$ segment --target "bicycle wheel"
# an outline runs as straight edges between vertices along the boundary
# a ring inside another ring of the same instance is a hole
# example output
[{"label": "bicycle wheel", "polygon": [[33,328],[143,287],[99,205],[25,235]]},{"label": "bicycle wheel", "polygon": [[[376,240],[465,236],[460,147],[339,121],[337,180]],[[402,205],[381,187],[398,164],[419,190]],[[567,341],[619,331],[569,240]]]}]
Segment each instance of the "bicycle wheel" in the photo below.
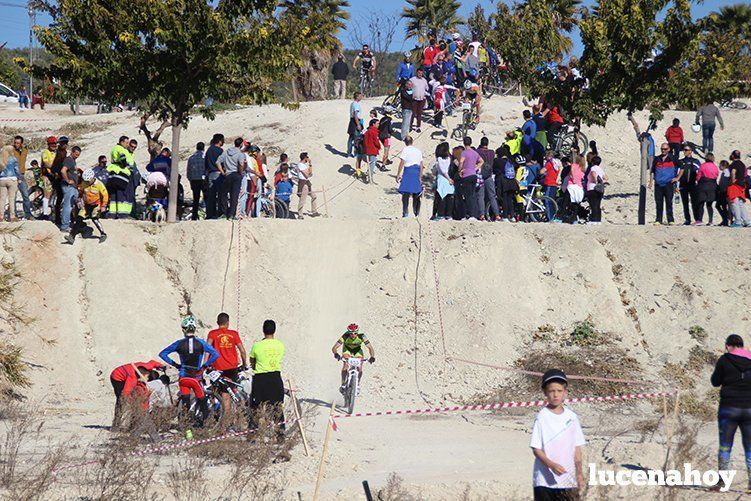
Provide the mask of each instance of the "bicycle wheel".
[{"label": "bicycle wheel", "polygon": [[263,218],[276,218],[276,207],[274,203],[268,199],[265,198],[261,199],[257,199],[256,204],[261,202],[261,208],[258,214],[258,217]]},{"label": "bicycle wheel", "polygon": [[357,392],[357,377],[355,374],[350,380],[346,393],[345,398],[346,401],[345,406],[348,414],[352,414],[354,410],[355,401]]},{"label": "bicycle wheel", "polygon": [[529,222],[549,222],[547,214],[547,204],[550,203],[554,216],[558,211],[558,206],[556,202],[553,198],[546,196],[541,196],[538,201],[533,201],[531,205],[534,210],[528,214]]},{"label": "bicycle wheel", "polygon": [[745,103],[740,101],[733,101],[729,103],[728,107],[732,109],[743,110],[747,109],[748,107],[749,106]]},{"label": "bicycle wheel", "polygon": [[589,142],[586,136],[580,131],[576,133],[577,137],[577,142],[581,155],[586,155],[589,146]]},{"label": "bicycle wheel", "polygon": [[283,201],[278,198],[274,200],[275,210],[275,217],[281,219],[289,219],[289,209],[287,204]]}]

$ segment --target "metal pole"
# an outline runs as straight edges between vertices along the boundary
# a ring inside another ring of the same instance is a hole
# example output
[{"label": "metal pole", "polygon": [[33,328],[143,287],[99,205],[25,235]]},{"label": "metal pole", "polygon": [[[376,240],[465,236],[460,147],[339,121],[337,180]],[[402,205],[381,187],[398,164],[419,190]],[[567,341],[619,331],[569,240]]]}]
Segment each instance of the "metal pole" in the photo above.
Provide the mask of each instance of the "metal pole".
[{"label": "metal pole", "polygon": [[[28,8],[29,18],[29,64],[33,66],[33,37],[34,15],[35,17],[33,4],[30,0]],[[30,97],[33,93],[33,75],[29,73],[29,85],[28,94]]]}]

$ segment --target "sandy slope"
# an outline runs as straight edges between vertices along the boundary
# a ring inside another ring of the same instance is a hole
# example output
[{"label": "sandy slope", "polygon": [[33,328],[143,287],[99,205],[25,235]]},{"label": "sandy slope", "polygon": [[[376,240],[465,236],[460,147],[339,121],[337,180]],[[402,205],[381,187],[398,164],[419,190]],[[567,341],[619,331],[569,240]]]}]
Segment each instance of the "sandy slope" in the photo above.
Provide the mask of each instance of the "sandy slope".
[{"label": "sandy slope", "polygon": [[[184,135],[186,147],[220,129],[227,135],[247,134],[260,144],[289,152],[309,151],[316,165],[315,186],[327,186],[330,218],[298,221],[245,221],[239,226],[217,221],[161,227],[133,222],[105,222],[110,238],[104,246],[90,240],[62,247],[60,233],[47,223],[26,223],[18,237],[4,236],[0,259],[16,262],[23,276],[15,298],[37,322],[17,329],[0,320],[1,332],[26,348],[35,384],[29,396],[48,407],[48,438],[76,436],[86,444],[106,438],[112,403],[107,378],[112,367],[127,361],[151,358],[178,335],[178,320],[186,310],[186,296],[204,328],[210,328],[218,310],[229,311],[247,343],[257,338],[264,318],[275,318],[288,349],[284,371],[300,389],[304,411],[317,416],[310,437],[318,454],[325,424],[326,403],[337,397],[338,366],[328,351],[346,324],[356,320],[372,338],[378,353],[376,366],[366,368],[361,410],[404,409],[471,401],[509,381],[507,373],[444,363],[447,354],[499,365],[511,364],[533,341],[532,333],[545,323],[566,330],[589,315],[640,363],[646,376],[655,377],[665,362],[683,362],[696,342],[687,334],[688,327],[701,324],[709,333],[708,348],[717,349],[728,332],[747,333],[750,321],[743,305],[748,294],[749,264],[742,251],[750,240],[747,232],[718,228],[655,228],[608,224],[598,227],[461,223],[391,220],[399,211],[392,171],[379,177],[377,186],[367,186],[348,178],[350,161],[329,151],[345,149],[346,102],[304,103],[298,112],[275,107],[249,108],[220,115],[214,124],[196,118]],[[343,423],[335,435],[325,487],[325,498],[352,499],[364,478],[380,486],[391,471],[399,472],[425,499],[457,499],[469,483],[475,496],[518,498],[528,495],[532,461],[527,445],[533,411],[499,415],[468,414],[428,418],[367,418]],[[577,406],[590,442],[588,458],[657,467],[662,459],[660,446],[637,443],[636,417],[653,415],[649,405],[605,407]],[[635,221],[638,154],[630,125],[620,116],[605,128],[585,131],[599,142],[611,183],[604,219],[618,224]],[[84,144],[83,165],[92,162],[122,134],[135,134],[136,117],[128,114],[78,117],[0,109],[0,117],[47,119],[51,122],[26,122],[25,135],[43,134],[70,122],[103,122],[107,128],[72,140]],[[523,107],[515,98],[493,99],[488,104],[484,129],[494,140],[517,120]],[[317,462],[297,451],[291,464],[289,491],[310,498]],[[747,139],[743,112],[726,113],[727,131],[717,133],[718,151],[724,155]],[[441,337],[430,249],[436,249],[445,336]],[[715,444],[714,425],[704,426],[701,442]],[[422,135],[417,143],[429,152],[437,143]],[[688,125],[692,114],[676,113]],[[611,435],[626,431],[606,447]],[[701,395],[708,383],[699,381]]]}]

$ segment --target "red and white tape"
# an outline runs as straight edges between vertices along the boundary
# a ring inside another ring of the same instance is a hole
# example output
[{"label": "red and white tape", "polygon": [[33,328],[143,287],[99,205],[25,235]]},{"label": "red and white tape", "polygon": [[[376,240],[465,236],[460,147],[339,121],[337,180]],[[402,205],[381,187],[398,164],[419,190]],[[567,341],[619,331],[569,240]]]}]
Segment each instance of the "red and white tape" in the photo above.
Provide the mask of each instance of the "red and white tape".
[{"label": "red and white tape", "polygon": [[15,118],[0,118],[0,123],[5,122],[48,122],[53,121],[50,119],[37,119]]},{"label": "red and white tape", "polygon": [[[403,415],[435,414],[440,413],[498,410],[508,408],[519,408],[540,407],[547,404],[547,400],[536,400],[532,401],[522,401],[510,402],[443,407],[437,408],[402,410],[395,410],[331,415],[332,422],[337,419],[346,418]],[[589,396],[565,399],[564,404],[570,404],[592,402],[611,402],[631,400],[648,399],[671,396],[675,394],[675,390],[666,392],[634,393],[604,396]]]}]

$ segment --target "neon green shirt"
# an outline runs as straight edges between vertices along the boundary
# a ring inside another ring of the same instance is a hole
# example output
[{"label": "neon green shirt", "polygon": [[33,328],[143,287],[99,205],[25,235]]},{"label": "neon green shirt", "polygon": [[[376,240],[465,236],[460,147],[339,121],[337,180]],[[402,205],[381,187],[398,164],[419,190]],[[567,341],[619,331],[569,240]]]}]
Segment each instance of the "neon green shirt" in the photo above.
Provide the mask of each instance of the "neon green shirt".
[{"label": "neon green shirt", "polygon": [[345,333],[340,339],[339,341],[343,346],[343,350],[352,354],[362,353],[362,344],[368,344],[368,340],[364,333],[359,333],[353,338],[348,334]]},{"label": "neon green shirt", "polygon": [[279,372],[281,369],[281,364],[285,350],[283,343],[276,339],[268,338],[254,343],[248,356],[255,361],[255,374],[259,374],[273,372]]}]

